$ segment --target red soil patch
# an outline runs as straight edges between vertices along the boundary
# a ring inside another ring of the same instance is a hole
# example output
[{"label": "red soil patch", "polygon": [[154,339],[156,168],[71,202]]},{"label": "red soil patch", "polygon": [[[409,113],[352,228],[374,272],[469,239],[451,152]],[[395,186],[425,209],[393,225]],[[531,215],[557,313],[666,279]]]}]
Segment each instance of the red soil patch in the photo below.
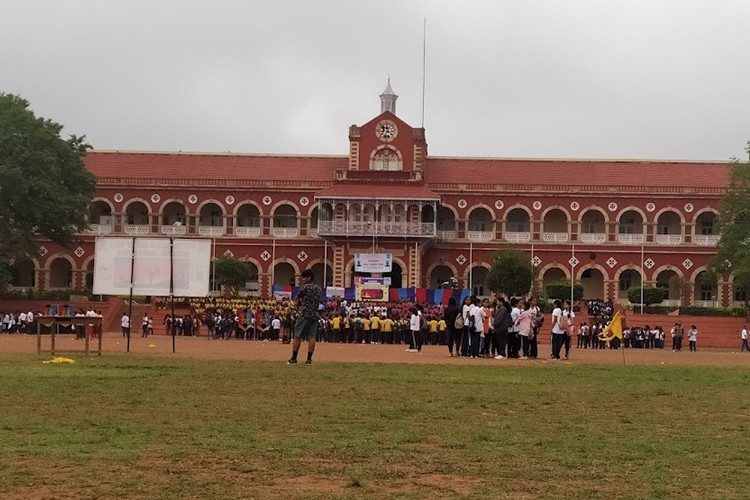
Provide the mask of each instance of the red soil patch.
[{"label": "red soil patch", "polygon": [[[204,337],[175,337],[176,352],[172,353],[172,337],[158,335],[147,338],[131,337],[130,352],[138,355],[171,356],[200,359],[257,360],[282,362],[290,357],[291,345],[275,342],[244,340],[210,340]],[[549,345],[539,345],[540,358],[536,360],[523,360],[465,359],[449,356],[446,346],[424,346],[421,353],[408,353],[405,345],[377,345],[318,343],[314,358],[314,363],[339,362],[357,362],[504,366],[509,365],[556,364],[549,360]],[[560,364],[603,364],[662,365],[750,366],[750,352],[739,353],[739,341],[736,349],[715,349],[699,348],[698,352],[688,352],[686,344],[681,352],[673,352],[669,349],[636,349],[610,350],[572,349],[570,361],[561,361]],[[37,339],[35,335],[4,335],[0,336],[0,352],[32,353],[36,352]],[[127,339],[116,333],[105,333],[103,340],[103,355],[126,353]],[[70,335],[59,335],[56,339],[58,354],[82,354],[83,342]],[[43,355],[49,356],[50,336],[43,336]],[[304,360],[306,348],[304,343],[299,357]]]}]

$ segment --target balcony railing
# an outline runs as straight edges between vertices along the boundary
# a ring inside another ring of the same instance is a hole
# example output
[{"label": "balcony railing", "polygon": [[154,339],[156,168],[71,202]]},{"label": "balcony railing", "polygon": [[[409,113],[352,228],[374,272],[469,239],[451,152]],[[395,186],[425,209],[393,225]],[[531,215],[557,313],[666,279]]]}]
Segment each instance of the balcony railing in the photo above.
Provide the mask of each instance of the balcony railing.
[{"label": "balcony railing", "polygon": [[178,236],[187,234],[187,227],[183,225],[166,225],[161,227],[161,234],[169,236]]},{"label": "balcony railing", "polygon": [[546,232],[542,234],[542,240],[547,243],[563,243],[568,241],[569,237],[568,233],[560,232]]},{"label": "balcony railing", "polygon": [[658,234],[655,238],[655,242],[660,245],[671,246],[676,246],[682,244],[683,240],[682,235],[674,234]]},{"label": "balcony railing", "polygon": [[282,239],[287,238],[294,238],[298,237],[299,232],[297,228],[275,227],[277,228],[272,228],[272,233],[273,237]]},{"label": "balcony railing", "polygon": [[696,245],[703,246],[716,246],[720,238],[720,235],[704,235],[695,235],[694,241]]},{"label": "balcony railing", "polygon": [[151,231],[151,226],[146,224],[127,224],[123,226],[123,233],[130,235],[140,235],[149,234]]},{"label": "balcony railing", "polygon": [[512,243],[523,243],[531,241],[531,232],[505,232],[504,237],[505,241]]},{"label": "balcony railing", "polygon": [[457,234],[455,230],[438,230],[437,233],[437,238],[439,239],[448,241],[455,240],[457,236]]},{"label": "balcony railing", "polygon": [[584,243],[595,244],[602,244],[606,242],[607,236],[605,233],[581,233],[579,236],[579,240]]},{"label": "balcony railing", "polygon": [[643,234],[632,234],[622,233],[617,235],[617,241],[622,244],[634,245],[637,244],[643,244],[645,240]]},{"label": "balcony railing", "polygon": [[225,228],[222,226],[199,226],[198,231],[199,236],[219,237],[225,235]]},{"label": "balcony railing", "polygon": [[234,226],[234,235],[242,237],[259,237],[261,234],[261,227],[243,226]]},{"label": "balcony railing", "polygon": [[402,236],[435,237],[436,233],[434,223],[381,222],[373,221],[369,222],[347,221],[319,221],[318,226],[318,235],[343,235],[366,236]]},{"label": "balcony railing", "polygon": [[700,307],[711,308],[718,306],[718,302],[713,300],[694,300],[692,305],[696,307]]},{"label": "balcony railing", "polygon": [[110,224],[90,224],[88,228],[84,232],[87,234],[96,235],[100,235],[109,234],[113,232],[113,226]]},{"label": "balcony railing", "polygon": [[467,238],[471,241],[491,241],[494,237],[494,233],[490,231],[467,231]]}]

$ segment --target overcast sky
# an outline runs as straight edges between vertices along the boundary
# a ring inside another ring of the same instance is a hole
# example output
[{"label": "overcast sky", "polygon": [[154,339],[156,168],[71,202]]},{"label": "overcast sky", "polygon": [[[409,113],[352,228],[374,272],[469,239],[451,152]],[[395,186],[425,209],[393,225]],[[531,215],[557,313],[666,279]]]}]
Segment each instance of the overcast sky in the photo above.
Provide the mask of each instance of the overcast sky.
[{"label": "overcast sky", "polygon": [[84,134],[96,149],[315,154],[348,155],[348,126],[367,122],[379,113],[379,97],[389,76],[398,99],[397,115],[415,127],[422,123],[423,23],[427,19],[424,123],[431,156],[696,159],[725,160],[733,156],[745,158],[744,147],[750,136],[750,0],[466,0],[460,1],[354,0],[0,0],[0,91],[25,96],[36,113],[63,124],[67,133]]}]

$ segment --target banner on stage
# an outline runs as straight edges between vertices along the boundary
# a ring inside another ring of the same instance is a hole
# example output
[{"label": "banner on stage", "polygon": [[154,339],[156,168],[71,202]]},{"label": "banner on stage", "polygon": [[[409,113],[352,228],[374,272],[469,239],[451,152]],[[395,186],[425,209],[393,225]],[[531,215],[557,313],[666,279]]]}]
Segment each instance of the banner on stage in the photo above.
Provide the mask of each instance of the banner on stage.
[{"label": "banner on stage", "polygon": [[330,287],[326,287],[326,297],[329,298],[344,298],[345,296],[345,288],[343,287],[338,287],[328,286]]},{"label": "banner on stage", "polygon": [[389,299],[389,287],[385,285],[360,285],[355,288],[355,297],[357,301],[380,301],[387,302]]},{"label": "banner on stage", "polygon": [[355,272],[383,273],[392,271],[392,254],[388,253],[355,253]]}]

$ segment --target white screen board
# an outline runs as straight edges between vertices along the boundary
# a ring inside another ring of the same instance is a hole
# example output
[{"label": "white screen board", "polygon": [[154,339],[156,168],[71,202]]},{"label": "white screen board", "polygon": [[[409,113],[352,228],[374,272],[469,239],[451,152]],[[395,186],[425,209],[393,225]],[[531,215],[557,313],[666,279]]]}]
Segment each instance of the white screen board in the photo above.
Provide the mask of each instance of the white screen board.
[{"label": "white screen board", "polygon": [[[203,239],[174,239],[172,264],[174,271],[174,296],[198,297],[208,295],[211,260],[211,241]],[[130,290],[132,238],[103,237],[96,240],[93,293],[97,294],[120,295],[128,295]],[[170,292],[170,240],[166,238],[135,238],[135,257],[133,265],[133,295],[157,295],[168,296]]]}]

